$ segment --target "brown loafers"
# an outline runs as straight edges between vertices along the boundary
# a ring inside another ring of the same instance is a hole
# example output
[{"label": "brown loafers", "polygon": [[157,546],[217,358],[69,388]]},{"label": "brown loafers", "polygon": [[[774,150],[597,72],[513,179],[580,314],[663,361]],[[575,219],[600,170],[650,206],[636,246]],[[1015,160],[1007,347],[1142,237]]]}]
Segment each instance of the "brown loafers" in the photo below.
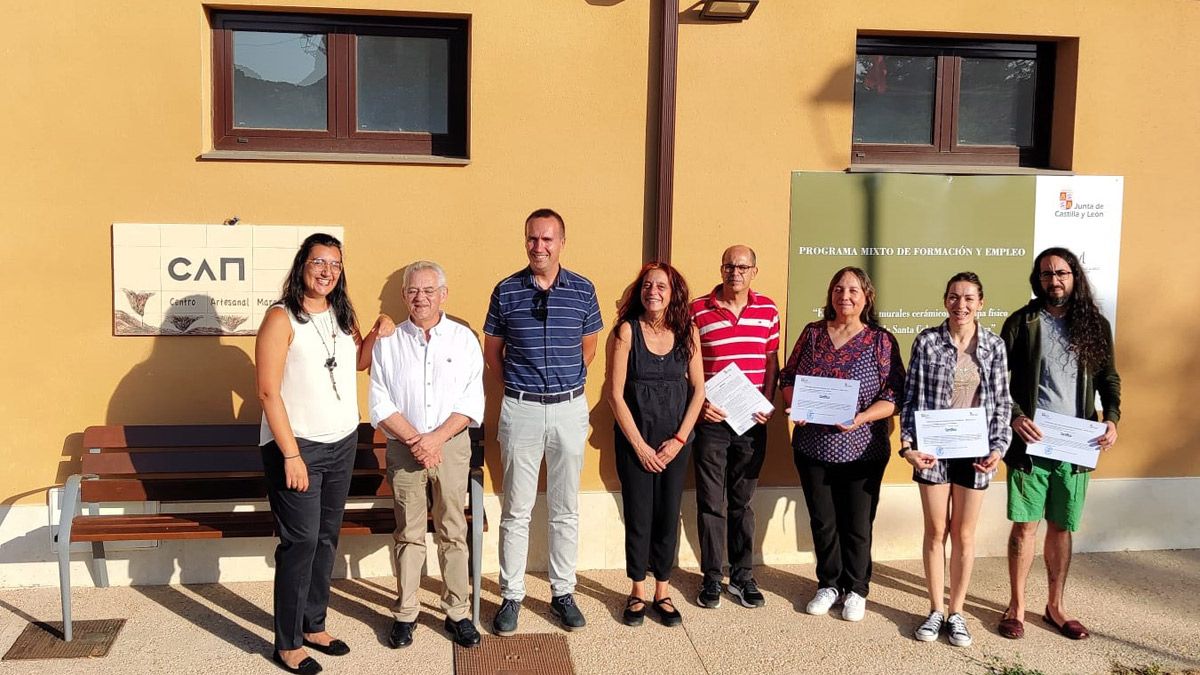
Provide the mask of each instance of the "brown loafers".
[{"label": "brown loafers", "polygon": [[1010,639],[1021,639],[1024,635],[1024,624],[1021,620],[1014,618],[1004,618],[999,622],[998,631],[1002,637]]},{"label": "brown loafers", "polygon": [[1091,635],[1081,622],[1074,620],[1069,620],[1061,624],[1056,623],[1051,616],[1047,608],[1042,618],[1043,621],[1057,629],[1064,636],[1073,640],[1081,640],[1086,639]]}]

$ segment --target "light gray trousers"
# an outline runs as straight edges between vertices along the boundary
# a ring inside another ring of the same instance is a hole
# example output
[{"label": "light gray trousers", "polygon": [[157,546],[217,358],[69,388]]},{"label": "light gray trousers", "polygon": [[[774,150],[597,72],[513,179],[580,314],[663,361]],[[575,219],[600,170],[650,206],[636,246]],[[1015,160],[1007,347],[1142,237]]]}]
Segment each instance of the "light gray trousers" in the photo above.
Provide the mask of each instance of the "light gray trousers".
[{"label": "light gray trousers", "polygon": [[586,439],[589,427],[589,410],[586,397],[582,395],[570,401],[547,405],[504,397],[500,413],[498,432],[503,470],[503,492],[500,531],[500,585],[502,598],[522,601],[526,594],[525,579],[529,542],[529,523],[537,494],[539,471],[544,457],[547,469],[546,496],[548,515],[549,578],[553,596],[574,593],[578,552],[578,496]]}]

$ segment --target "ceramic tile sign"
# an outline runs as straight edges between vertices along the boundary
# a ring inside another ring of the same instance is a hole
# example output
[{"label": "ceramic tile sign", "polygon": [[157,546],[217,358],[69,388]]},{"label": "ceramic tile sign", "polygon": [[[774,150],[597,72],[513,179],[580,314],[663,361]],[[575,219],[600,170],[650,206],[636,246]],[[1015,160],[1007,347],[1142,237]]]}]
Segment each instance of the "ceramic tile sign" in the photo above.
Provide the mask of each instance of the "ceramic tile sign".
[{"label": "ceramic tile sign", "polygon": [[115,336],[179,335],[198,336],[255,335],[267,308],[279,299],[284,278],[302,241],[313,232],[325,232],[343,240],[343,227],[326,226],[275,226],[176,224],[137,224],[119,223],[112,226],[113,254],[113,332]]}]

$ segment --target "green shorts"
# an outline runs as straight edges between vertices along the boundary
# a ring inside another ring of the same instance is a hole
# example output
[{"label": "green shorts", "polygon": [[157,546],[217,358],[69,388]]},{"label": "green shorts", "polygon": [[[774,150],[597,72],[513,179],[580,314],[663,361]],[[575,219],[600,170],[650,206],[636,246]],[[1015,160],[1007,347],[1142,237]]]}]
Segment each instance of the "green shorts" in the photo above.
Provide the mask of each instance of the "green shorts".
[{"label": "green shorts", "polygon": [[1079,529],[1084,501],[1089,480],[1089,472],[1075,472],[1071,463],[1039,457],[1030,457],[1033,463],[1032,470],[1027,472],[1010,468],[1007,480],[1008,491],[1007,514],[1009,520],[1015,522],[1036,522],[1045,519],[1068,531],[1074,532]]}]

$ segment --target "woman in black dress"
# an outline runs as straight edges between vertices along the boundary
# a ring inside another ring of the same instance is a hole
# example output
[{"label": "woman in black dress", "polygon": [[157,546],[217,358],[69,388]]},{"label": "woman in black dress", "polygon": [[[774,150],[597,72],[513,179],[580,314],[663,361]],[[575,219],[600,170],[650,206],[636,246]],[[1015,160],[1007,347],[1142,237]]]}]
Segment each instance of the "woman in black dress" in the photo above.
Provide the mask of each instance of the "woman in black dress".
[{"label": "woman in black dress", "polygon": [[694,427],[704,400],[704,379],[697,335],[688,310],[689,291],[683,277],[667,263],[651,262],[644,266],[622,302],[610,347],[608,397],[616,422],[616,465],[621,483],[625,525],[627,574],[633,583],[622,619],[629,626],[641,625],[647,605],[644,581],[648,570],[656,579],[653,607],[665,626],[680,625],[681,617],[669,596],[669,580],[677,551],[681,494]]}]

